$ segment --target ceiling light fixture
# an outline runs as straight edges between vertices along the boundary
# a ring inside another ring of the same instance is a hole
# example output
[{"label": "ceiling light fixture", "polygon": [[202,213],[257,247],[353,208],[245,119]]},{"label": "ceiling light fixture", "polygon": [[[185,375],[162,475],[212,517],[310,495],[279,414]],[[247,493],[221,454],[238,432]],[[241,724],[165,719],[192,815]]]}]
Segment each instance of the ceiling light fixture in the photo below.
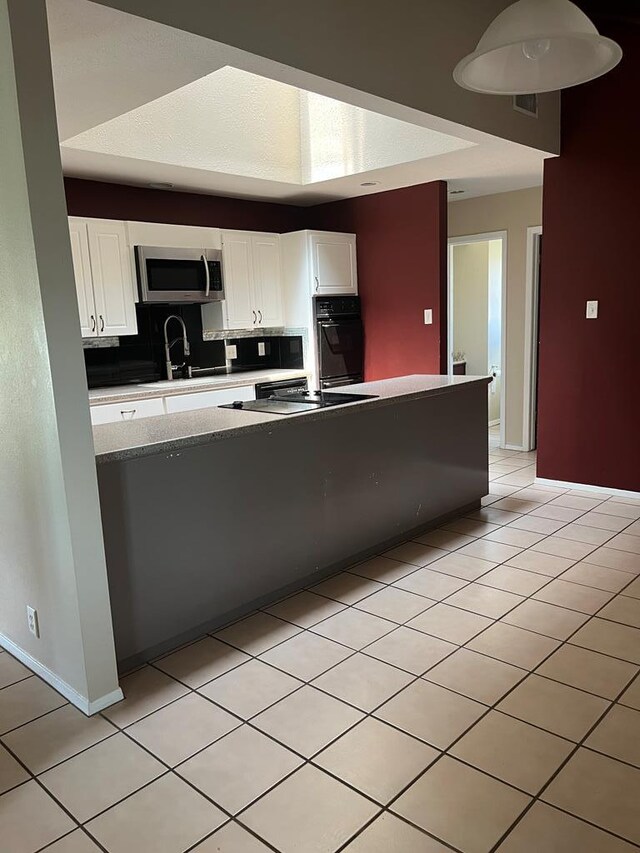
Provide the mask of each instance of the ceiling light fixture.
[{"label": "ceiling light fixture", "polygon": [[518,0],[497,16],[489,26],[480,40],[475,51],[462,59],[453,72],[454,79],[461,87],[481,93],[509,95],[539,93],[563,89],[592,80],[608,72],[618,64],[622,56],[622,50],[616,42],[601,35],[587,16],[571,0]]},{"label": "ceiling light fixture", "polygon": [[369,187],[376,186],[380,184],[380,181],[366,181],[359,184],[363,187]]},{"label": "ceiling light fixture", "polygon": [[161,190],[166,190],[173,189],[174,185],[173,183],[165,182],[151,182],[147,184],[149,188]]}]

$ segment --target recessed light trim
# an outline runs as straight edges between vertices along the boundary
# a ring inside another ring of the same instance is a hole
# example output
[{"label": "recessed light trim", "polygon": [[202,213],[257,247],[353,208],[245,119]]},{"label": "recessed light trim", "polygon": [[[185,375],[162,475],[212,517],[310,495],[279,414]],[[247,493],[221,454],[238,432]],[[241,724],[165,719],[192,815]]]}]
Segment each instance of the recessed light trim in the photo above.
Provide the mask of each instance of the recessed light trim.
[{"label": "recessed light trim", "polygon": [[151,182],[147,184],[149,188],[160,190],[169,190],[174,188],[174,184],[169,182]]},{"label": "recessed light trim", "polygon": [[465,190],[461,189],[456,189],[452,190],[449,190],[449,194],[451,195],[464,194],[465,192]]},{"label": "recessed light trim", "polygon": [[366,181],[359,184],[363,187],[370,187],[380,185],[380,181]]}]

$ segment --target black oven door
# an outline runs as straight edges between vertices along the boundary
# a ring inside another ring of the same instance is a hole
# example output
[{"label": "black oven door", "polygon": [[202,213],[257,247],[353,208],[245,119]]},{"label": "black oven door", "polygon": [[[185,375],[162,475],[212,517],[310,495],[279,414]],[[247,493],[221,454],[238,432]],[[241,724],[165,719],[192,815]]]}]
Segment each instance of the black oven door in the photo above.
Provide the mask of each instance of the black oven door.
[{"label": "black oven door", "polygon": [[335,320],[318,321],[318,340],[320,379],[353,375],[361,375],[363,371],[363,329],[361,320],[359,318]]}]

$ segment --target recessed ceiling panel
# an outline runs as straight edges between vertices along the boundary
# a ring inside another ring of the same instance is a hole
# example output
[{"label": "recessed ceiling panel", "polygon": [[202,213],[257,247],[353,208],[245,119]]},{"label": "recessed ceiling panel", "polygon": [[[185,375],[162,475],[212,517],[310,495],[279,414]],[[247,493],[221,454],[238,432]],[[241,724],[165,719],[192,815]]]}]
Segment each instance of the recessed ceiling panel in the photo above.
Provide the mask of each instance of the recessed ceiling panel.
[{"label": "recessed ceiling panel", "polygon": [[474,146],[472,142],[405,122],[228,66],[65,141],[65,148],[213,172],[299,185],[306,185],[432,157]]}]

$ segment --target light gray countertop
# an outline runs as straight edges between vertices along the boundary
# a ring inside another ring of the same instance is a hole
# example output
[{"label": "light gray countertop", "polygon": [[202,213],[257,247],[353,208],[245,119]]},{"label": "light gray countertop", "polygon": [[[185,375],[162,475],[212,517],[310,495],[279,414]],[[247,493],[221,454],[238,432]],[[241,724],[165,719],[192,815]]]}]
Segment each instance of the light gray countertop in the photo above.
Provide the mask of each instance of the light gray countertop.
[{"label": "light gray countertop", "polygon": [[89,398],[90,405],[117,403],[148,398],[178,395],[225,388],[246,386],[258,383],[284,380],[304,377],[310,374],[303,369],[266,369],[240,372],[188,379],[165,380],[154,382],[90,389]]},{"label": "light gray countertop", "polygon": [[491,377],[434,375],[411,375],[360,384],[330,390],[378,395],[373,399],[286,416],[216,407],[94,426],[94,443],[97,463],[126,460],[154,454],[179,452],[187,447],[231,437],[237,434],[258,431],[270,432],[302,419],[309,420],[346,415],[358,409],[391,404],[395,401],[404,401],[451,392],[461,386],[477,383],[489,383]]}]

